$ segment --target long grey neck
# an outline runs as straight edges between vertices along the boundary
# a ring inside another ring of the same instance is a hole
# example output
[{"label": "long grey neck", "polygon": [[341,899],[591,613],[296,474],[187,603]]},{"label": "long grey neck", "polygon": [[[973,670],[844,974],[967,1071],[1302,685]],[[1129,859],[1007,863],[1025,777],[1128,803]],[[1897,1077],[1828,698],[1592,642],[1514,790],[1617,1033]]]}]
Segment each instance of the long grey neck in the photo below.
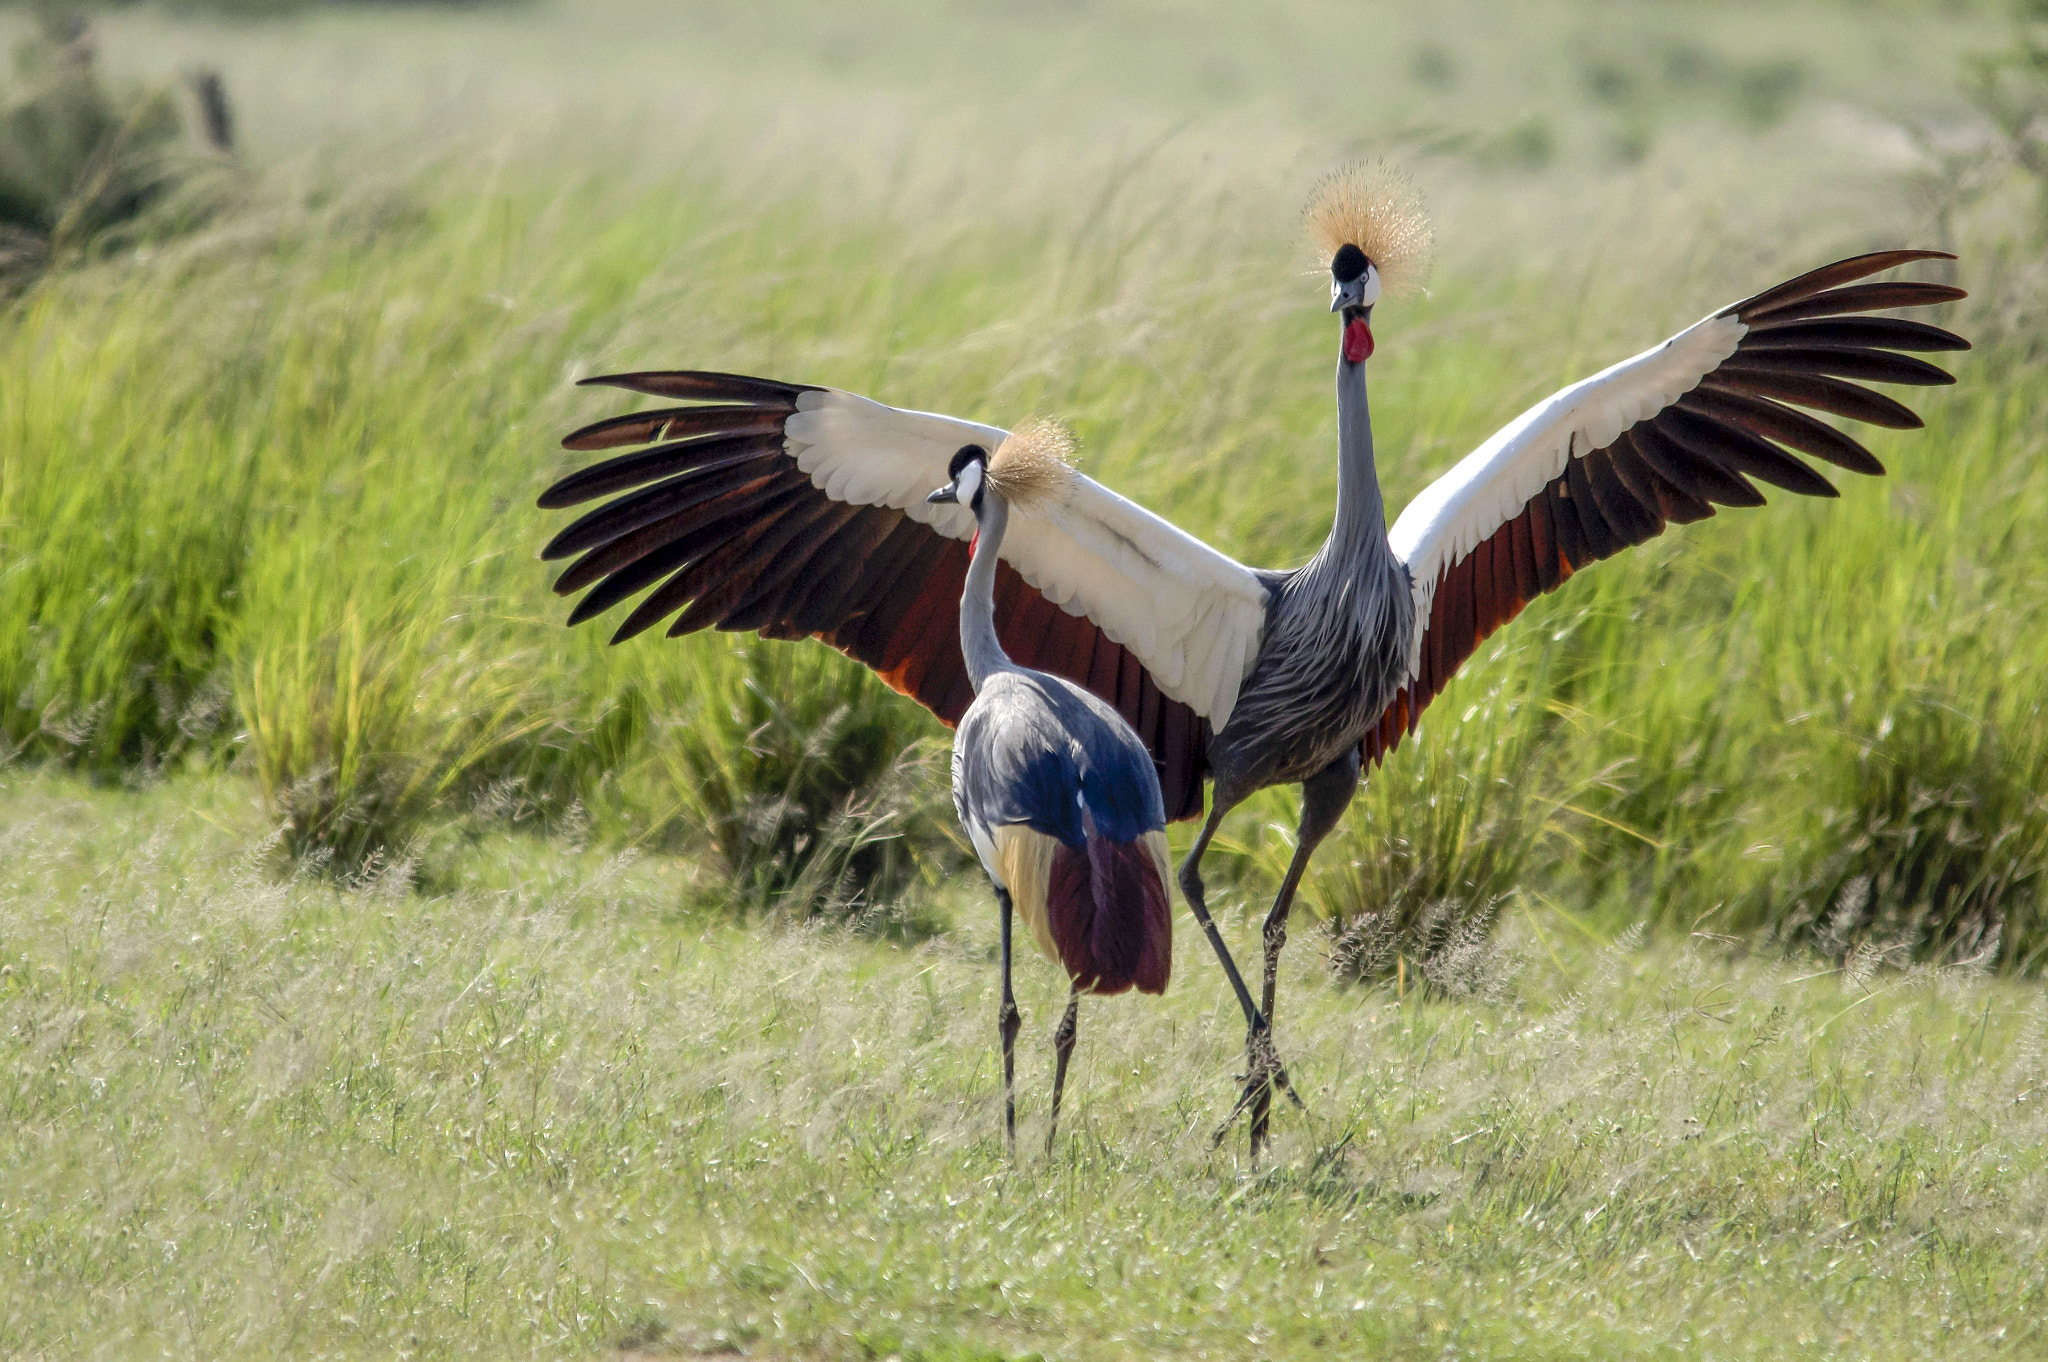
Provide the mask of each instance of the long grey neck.
[{"label": "long grey neck", "polygon": [[1340,357],[1336,378],[1339,425],[1339,481],[1334,525],[1320,552],[1304,571],[1336,582],[1352,580],[1375,565],[1391,562],[1382,493],[1377,479],[1364,364],[1347,362]]},{"label": "long grey neck", "polygon": [[978,536],[966,578],[960,608],[960,638],[971,683],[978,693],[988,678],[997,672],[1019,670],[1000,645],[995,625],[993,596],[999,547],[1006,530],[1009,511],[1005,499],[984,484],[980,509],[977,513]]}]

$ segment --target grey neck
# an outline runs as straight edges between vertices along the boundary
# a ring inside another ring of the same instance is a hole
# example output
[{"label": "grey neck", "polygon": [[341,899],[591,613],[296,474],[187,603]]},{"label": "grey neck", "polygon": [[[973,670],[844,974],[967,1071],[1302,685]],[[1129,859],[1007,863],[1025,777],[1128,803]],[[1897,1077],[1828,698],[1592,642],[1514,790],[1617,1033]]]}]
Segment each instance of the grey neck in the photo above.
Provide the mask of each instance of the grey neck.
[{"label": "grey neck", "polygon": [[1306,570],[1317,575],[1329,574],[1340,580],[1350,580],[1377,563],[1391,560],[1382,494],[1377,478],[1365,375],[1365,363],[1349,363],[1340,357],[1336,378],[1339,425],[1339,480],[1334,525],[1320,552]]},{"label": "grey neck", "polygon": [[972,685],[978,693],[991,674],[1019,670],[1003,650],[996,632],[993,598],[999,547],[1006,530],[1009,511],[1005,499],[984,484],[977,518],[978,537],[967,574],[960,607],[959,630],[964,658]]}]

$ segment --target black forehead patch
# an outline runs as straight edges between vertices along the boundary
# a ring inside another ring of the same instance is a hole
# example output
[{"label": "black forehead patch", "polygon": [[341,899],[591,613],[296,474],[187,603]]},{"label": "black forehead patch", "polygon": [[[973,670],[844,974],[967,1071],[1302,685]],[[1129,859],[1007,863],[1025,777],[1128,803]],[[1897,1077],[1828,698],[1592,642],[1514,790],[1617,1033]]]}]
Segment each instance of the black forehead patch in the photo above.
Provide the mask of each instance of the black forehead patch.
[{"label": "black forehead patch", "polygon": [[1331,262],[1331,272],[1339,284],[1349,284],[1365,273],[1369,264],[1367,256],[1356,244],[1347,243],[1339,248]]},{"label": "black forehead patch", "polygon": [[951,459],[948,470],[948,479],[957,479],[961,472],[968,463],[978,460],[986,463],[988,456],[987,451],[979,444],[969,444],[961,447]]}]

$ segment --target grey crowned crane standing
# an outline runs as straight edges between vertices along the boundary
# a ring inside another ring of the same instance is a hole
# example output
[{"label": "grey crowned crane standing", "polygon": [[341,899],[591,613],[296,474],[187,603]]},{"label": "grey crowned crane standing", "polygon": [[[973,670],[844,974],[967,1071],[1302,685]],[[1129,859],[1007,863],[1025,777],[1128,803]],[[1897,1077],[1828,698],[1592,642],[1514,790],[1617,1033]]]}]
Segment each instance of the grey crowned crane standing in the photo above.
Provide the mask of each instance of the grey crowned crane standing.
[{"label": "grey crowned crane standing", "polygon": [[928,504],[965,505],[978,526],[957,615],[962,655],[975,696],[958,722],[952,764],[955,808],[995,888],[1000,910],[1002,986],[999,1022],[1003,1051],[1006,1142],[1015,1148],[1014,1041],[1021,1022],[1011,987],[1012,907],[1020,911],[1042,951],[1067,971],[1072,992],[1055,1036],[1056,1068],[1045,1148],[1052,1150],[1081,993],[1164,992],[1172,963],[1165,809],[1151,755],[1127,721],[1104,701],[1067,678],[1018,666],[1003,652],[995,621],[996,566],[1013,506],[1023,515],[1058,501],[1072,475],[1062,429],[1035,421],[1008,435],[992,457],[981,444],[964,445],[950,461],[947,485],[929,494]]},{"label": "grey crowned crane standing", "polygon": [[[1376,472],[1366,384],[1373,306],[1417,282],[1431,233],[1405,180],[1370,165],[1326,178],[1307,210],[1339,319],[1337,504],[1330,536],[1309,563],[1291,570],[1252,570],[1078,473],[1057,501],[1011,527],[995,572],[994,601],[1005,650],[1022,666],[1071,678],[1117,708],[1154,756],[1170,820],[1200,816],[1205,775],[1215,793],[1178,879],[1234,990],[1247,1021],[1249,1073],[1238,1109],[1250,1106],[1253,1151],[1265,1140],[1271,1086],[1287,1087],[1268,1034],[1290,905],[1306,866],[1369,768],[1392,751],[1483,638],[1584,566],[1725,506],[1764,504],[1752,478],[1801,495],[1832,496],[1836,490],[1791,450],[1872,476],[1884,469],[1856,440],[1797,407],[1899,429],[1922,424],[1910,409],[1851,380],[1938,385],[1951,375],[1900,351],[1966,350],[1967,341],[1928,324],[1865,314],[1959,300],[1962,290],[1929,282],[1853,282],[1941,252],[1894,249],[1839,261],[1717,310],[1668,340],[1541,400],[1433,482],[1388,529]],[[971,515],[923,500],[961,446],[999,447],[1006,432],[955,417],[892,408],[836,389],[707,372],[648,372],[584,380],[701,405],[665,407],[592,424],[564,439],[572,451],[647,445],[564,477],[539,499],[549,509],[623,492],[558,534],[543,556],[576,556],[555,589],[586,593],[569,620],[586,620],[651,587],[613,636],[619,642],[668,619],[671,637],[711,625],[778,638],[819,638],[867,664],[951,724],[974,696],[951,609],[967,570]],[[1297,849],[1265,923],[1263,997],[1252,998],[1208,912],[1198,867],[1223,815],[1257,788],[1299,782],[1304,793]]]}]

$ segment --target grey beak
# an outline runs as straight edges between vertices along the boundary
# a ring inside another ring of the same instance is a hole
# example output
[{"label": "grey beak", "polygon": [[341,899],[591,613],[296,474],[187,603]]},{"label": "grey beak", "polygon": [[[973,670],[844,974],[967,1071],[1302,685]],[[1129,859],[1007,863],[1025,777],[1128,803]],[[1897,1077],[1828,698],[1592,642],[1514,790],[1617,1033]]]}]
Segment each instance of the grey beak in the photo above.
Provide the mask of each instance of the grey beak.
[{"label": "grey beak", "polygon": [[932,492],[927,496],[926,501],[932,504],[957,504],[957,496],[955,486],[950,484]]},{"label": "grey beak", "polygon": [[1339,312],[1348,306],[1363,306],[1364,276],[1348,284],[1332,281],[1332,302],[1329,310],[1333,313]]}]

